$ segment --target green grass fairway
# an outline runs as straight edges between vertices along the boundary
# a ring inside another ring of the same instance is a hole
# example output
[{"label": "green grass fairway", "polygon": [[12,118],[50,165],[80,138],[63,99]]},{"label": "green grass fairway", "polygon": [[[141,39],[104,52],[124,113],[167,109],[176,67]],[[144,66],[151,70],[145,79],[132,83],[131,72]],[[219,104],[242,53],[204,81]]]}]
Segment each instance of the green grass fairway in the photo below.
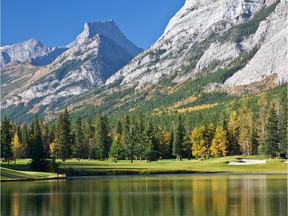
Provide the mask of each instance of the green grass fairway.
[{"label": "green grass fairway", "polygon": [[23,171],[19,171],[2,167],[0,168],[1,176],[1,181],[5,181],[20,180],[31,180],[44,179],[48,179],[57,178],[57,174],[53,173],[45,172],[41,172]]},{"label": "green grass fairway", "polygon": [[[250,174],[259,173],[288,173],[288,164],[284,163],[285,159],[269,159],[262,156],[228,156],[230,157],[213,158],[203,161],[199,161],[194,159],[190,161],[186,159],[182,161],[178,161],[171,159],[160,160],[151,163],[147,163],[144,161],[139,161],[135,160],[132,164],[129,160],[121,160],[116,163],[111,160],[105,161],[88,160],[78,161],[75,159],[70,159],[63,162],[59,160],[57,162],[59,163],[61,171],[66,172],[70,175],[77,176],[106,175],[135,174],[154,174],[169,173],[173,174],[182,173],[244,173]],[[27,166],[28,159],[17,160],[17,164],[13,164],[1,163],[1,180],[7,180],[40,179],[43,178],[54,178],[58,176],[54,173],[40,172],[34,172],[30,171],[28,165]],[[245,165],[229,165],[225,162],[234,161],[234,162],[239,161],[239,158],[260,159],[267,159],[267,164]]]},{"label": "green grass fairway", "polygon": [[[130,161],[125,161],[121,160],[116,163],[112,161],[100,161],[88,160],[78,161],[74,159],[68,160],[64,162],[59,161],[61,170],[62,169],[68,170],[73,175],[90,175],[113,174],[150,174],[173,173],[217,173],[221,172],[234,173],[288,173],[288,164],[284,163],[285,159],[269,159],[258,156],[252,156],[248,157],[242,156],[234,156],[230,157],[214,158],[202,161],[185,159],[182,161],[178,161],[170,159],[168,160],[161,160],[147,164],[145,161],[135,161],[131,164]],[[225,162],[232,161],[236,161],[240,158],[261,159],[267,159],[267,164],[247,165],[229,165]]]}]

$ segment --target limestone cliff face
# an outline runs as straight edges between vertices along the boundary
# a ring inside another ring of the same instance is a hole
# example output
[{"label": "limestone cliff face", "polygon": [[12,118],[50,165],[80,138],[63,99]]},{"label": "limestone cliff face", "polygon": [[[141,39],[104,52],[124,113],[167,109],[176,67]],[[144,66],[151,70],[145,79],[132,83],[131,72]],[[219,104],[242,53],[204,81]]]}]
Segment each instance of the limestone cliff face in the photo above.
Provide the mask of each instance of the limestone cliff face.
[{"label": "limestone cliff face", "polygon": [[248,64],[242,69],[237,72],[230,78],[224,83],[229,87],[246,86],[253,83],[265,81],[269,76],[275,75],[274,83],[278,84],[284,82],[288,80],[288,46],[287,42],[288,38],[288,21],[287,17],[288,13],[287,1],[282,0],[277,7],[271,16],[270,16],[265,20],[261,23],[256,33],[249,38],[243,43],[246,49],[257,46],[260,47],[258,51]]},{"label": "limestone cliff face", "polygon": [[50,51],[51,52],[52,48],[49,47],[44,45],[40,42],[34,39],[30,39],[30,40],[10,46],[10,45],[3,47],[0,48],[0,59],[1,65],[2,67],[7,64],[14,61],[23,62],[29,60],[29,59],[47,55]]},{"label": "limestone cliff face", "polygon": [[[221,36],[240,25],[248,22],[259,12],[277,1],[253,0],[249,1],[243,0],[236,1],[230,0],[186,0],[185,4],[175,16],[170,21],[163,34],[158,41],[147,50],[142,53],[135,58],[127,65],[107,80],[106,84],[110,84],[116,81],[121,81],[121,85],[137,85],[137,88],[141,88],[146,84],[159,82],[162,78],[172,74],[177,75],[175,82],[183,81],[199,73],[213,63],[218,62],[218,68],[222,68],[234,59],[238,57],[242,52],[250,50],[257,46],[261,47],[265,41],[269,41],[271,37],[282,37],[280,44],[285,44],[284,33],[280,33],[284,28],[285,18],[283,8],[287,10],[287,6],[285,1],[281,1],[278,6],[276,11],[269,16],[267,21],[261,22],[259,28],[256,33],[237,41],[225,39],[220,40]],[[269,23],[269,29],[281,35],[271,35],[267,30],[263,30],[265,23]],[[286,51],[282,51],[278,53],[283,59]],[[227,84],[228,85],[234,85],[233,77]],[[272,20],[276,23],[272,26]],[[184,68],[190,68],[188,71]],[[259,52],[263,52],[260,48]],[[267,71],[272,71],[268,68]]]}]

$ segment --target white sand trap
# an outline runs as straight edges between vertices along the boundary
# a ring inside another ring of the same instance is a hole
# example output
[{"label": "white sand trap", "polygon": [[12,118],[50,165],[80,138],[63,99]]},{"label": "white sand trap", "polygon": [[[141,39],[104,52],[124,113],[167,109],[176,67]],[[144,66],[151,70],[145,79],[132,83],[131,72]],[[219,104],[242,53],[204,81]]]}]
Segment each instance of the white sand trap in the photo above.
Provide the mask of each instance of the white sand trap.
[{"label": "white sand trap", "polygon": [[288,160],[285,161],[283,162],[288,164]]},{"label": "white sand trap", "polygon": [[252,165],[261,164],[265,164],[266,162],[266,160],[258,160],[244,159],[240,159],[240,162],[229,162],[228,165]]}]

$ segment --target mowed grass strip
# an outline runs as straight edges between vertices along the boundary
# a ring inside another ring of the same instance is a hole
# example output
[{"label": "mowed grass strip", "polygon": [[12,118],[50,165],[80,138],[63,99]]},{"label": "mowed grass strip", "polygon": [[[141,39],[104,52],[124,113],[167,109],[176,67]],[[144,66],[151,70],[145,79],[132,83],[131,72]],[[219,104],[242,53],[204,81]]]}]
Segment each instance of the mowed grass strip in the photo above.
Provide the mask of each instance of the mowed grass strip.
[{"label": "mowed grass strip", "polygon": [[[116,163],[111,160],[106,161],[86,160],[79,161],[75,159],[70,159],[63,162],[61,160],[57,160],[61,171],[68,172],[72,175],[84,176],[99,175],[114,175],[137,174],[161,174],[170,173],[174,174],[193,173],[245,173],[249,174],[260,173],[288,173],[288,164],[284,163],[285,159],[271,159],[261,156],[230,156],[226,157],[212,158],[201,161],[193,159],[191,160],[184,159],[181,161],[177,161],[174,159],[168,159],[160,160],[147,164],[145,160],[136,160],[132,163],[128,160],[120,160]],[[58,176],[54,173],[40,172],[32,172],[27,164],[28,159],[17,160],[17,164],[13,164],[1,163],[1,180],[18,179],[35,179],[55,177]],[[244,165],[228,165],[228,162],[239,162],[240,158],[259,160],[267,160],[266,164]]]},{"label": "mowed grass strip", "polygon": [[57,177],[57,174],[48,172],[43,172],[25,171],[21,171],[0,167],[0,175],[1,181],[5,181],[24,180],[28,180],[47,179],[52,179]]},{"label": "mowed grass strip", "polygon": [[[230,157],[211,158],[207,160],[200,161],[195,159],[191,160],[184,159],[183,161],[178,161],[171,159],[160,160],[150,163],[146,163],[144,159],[143,161],[136,160],[132,163],[128,160],[121,160],[116,163],[111,160],[105,161],[84,160],[80,161],[73,159],[63,162],[59,161],[60,167],[61,169],[79,171],[83,175],[85,175],[85,170],[87,173],[110,174],[134,174],[173,173],[227,173],[288,173],[288,164],[284,163],[285,159],[271,159],[260,156],[228,156]],[[266,164],[244,165],[228,165],[229,161],[239,162],[240,158],[264,160],[263,159],[267,160]]]}]

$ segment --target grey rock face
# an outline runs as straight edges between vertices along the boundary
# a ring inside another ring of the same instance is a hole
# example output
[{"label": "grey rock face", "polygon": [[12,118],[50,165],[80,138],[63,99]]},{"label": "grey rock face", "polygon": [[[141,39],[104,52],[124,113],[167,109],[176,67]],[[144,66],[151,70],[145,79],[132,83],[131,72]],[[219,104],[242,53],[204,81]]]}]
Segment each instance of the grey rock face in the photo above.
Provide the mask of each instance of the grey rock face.
[{"label": "grey rock face", "polygon": [[[272,73],[277,73],[280,80],[287,80],[287,70],[285,69],[285,56],[287,56],[285,49],[287,42],[285,35],[287,23],[287,1],[283,0],[279,3],[276,10],[265,20],[261,22],[259,27],[255,34],[253,34],[239,42],[227,40],[223,41],[218,41],[218,39],[232,28],[244,23],[248,22],[262,9],[266,8],[276,2],[276,0],[264,1],[266,0],[253,0],[249,1],[243,0],[236,1],[230,0],[186,0],[185,4],[175,16],[170,21],[163,34],[155,44],[132,60],[131,62],[107,80],[106,84],[110,84],[117,81],[121,81],[121,85],[137,85],[137,88],[142,88],[145,84],[154,83],[158,83],[163,77],[176,74],[175,82],[184,81],[199,73],[211,64],[218,62],[218,68],[224,67],[230,62],[239,56],[242,52],[249,51],[256,47],[261,47],[247,68],[240,71],[232,77],[226,84],[230,86],[250,83],[258,80],[256,79],[251,79],[249,71],[261,70],[262,77]],[[273,38],[279,45],[271,45],[272,41],[268,41]],[[259,66],[262,61],[267,62]],[[188,72],[186,68],[191,68]]]},{"label": "grey rock face", "polygon": [[51,48],[42,44],[42,43],[34,39],[30,39],[30,40],[17,44],[9,46],[1,47],[0,50],[0,58],[1,66],[3,66],[12,61],[16,61],[23,62],[29,60],[29,59],[47,55],[51,50]]},{"label": "grey rock face", "polygon": [[107,20],[109,21],[101,22],[88,22],[84,24],[84,31],[71,43],[67,45],[68,48],[75,47],[73,46],[78,46],[84,43],[88,40],[93,37],[97,34],[102,35],[112,40],[120,46],[126,50],[133,56],[137,55],[138,54],[143,50],[141,49],[136,46],[125,37],[125,36],[120,30],[113,20]]}]

